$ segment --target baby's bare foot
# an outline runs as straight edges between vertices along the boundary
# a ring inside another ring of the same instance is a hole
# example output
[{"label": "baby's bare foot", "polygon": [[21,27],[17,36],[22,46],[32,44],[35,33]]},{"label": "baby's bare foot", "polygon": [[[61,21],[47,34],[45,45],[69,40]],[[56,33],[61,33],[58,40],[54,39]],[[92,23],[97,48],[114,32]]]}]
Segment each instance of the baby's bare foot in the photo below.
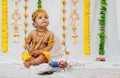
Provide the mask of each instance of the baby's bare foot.
[{"label": "baby's bare foot", "polygon": [[24,62],[24,66],[27,68],[29,68],[31,66],[29,62]]}]

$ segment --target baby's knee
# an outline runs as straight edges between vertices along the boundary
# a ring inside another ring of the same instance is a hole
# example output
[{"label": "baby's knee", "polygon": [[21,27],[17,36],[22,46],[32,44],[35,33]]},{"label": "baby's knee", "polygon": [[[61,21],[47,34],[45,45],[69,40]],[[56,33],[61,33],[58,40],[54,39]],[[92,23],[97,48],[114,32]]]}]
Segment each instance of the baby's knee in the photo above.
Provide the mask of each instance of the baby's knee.
[{"label": "baby's knee", "polygon": [[44,51],[40,54],[43,56],[45,62],[48,63],[50,59],[50,52],[46,51]]}]

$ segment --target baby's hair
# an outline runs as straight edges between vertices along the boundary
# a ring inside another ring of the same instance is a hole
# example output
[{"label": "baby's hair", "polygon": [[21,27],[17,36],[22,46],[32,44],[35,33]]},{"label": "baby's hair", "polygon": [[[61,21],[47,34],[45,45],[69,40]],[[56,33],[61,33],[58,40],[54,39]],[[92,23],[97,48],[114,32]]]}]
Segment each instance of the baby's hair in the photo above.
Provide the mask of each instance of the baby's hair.
[{"label": "baby's hair", "polygon": [[32,15],[32,20],[35,21],[36,16],[39,14],[44,14],[48,15],[48,14],[44,9],[40,8],[36,10]]}]

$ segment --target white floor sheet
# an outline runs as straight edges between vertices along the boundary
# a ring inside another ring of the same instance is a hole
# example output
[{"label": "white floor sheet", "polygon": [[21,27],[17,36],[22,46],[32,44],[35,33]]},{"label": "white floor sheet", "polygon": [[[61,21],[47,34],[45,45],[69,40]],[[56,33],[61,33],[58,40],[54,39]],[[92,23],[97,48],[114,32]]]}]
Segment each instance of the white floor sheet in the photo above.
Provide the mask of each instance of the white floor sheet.
[{"label": "white floor sheet", "polygon": [[68,62],[69,66],[70,67],[67,67],[64,71],[63,69],[59,71],[54,72],[53,74],[45,75],[39,75],[34,72],[37,70],[32,69],[32,67],[28,69],[24,67],[22,63],[17,62],[13,61],[15,62],[9,60],[5,62],[6,61],[0,60],[0,78],[120,78],[120,63],[113,63],[109,62],[105,61],[107,62],[91,61],[92,62],[88,61],[90,62],[82,61],[73,61],[73,60]]}]

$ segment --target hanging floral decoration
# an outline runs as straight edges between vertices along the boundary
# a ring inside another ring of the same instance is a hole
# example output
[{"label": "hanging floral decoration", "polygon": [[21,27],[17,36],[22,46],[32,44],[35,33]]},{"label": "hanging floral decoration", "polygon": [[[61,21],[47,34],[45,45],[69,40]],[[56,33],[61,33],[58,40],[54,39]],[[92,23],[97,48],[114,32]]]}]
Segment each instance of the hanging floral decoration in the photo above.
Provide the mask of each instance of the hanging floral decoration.
[{"label": "hanging floral decoration", "polygon": [[90,55],[90,0],[84,0],[84,52],[86,55]]},{"label": "hanging floral decoration", "polygon": [[62,9],[61,10],[63,14],[61,18],[63,22],[62,26],[61,24],[63,30],[62,34],[63,40],[61,42],[62,45],[64,45],[64,51],[66,54],[67,55],[71,54],[69,53],[71,52],[67,51],[66,40],[66,27],[67,29],[66,23],[66,19],[67,19],[65,15],[66,11],[66,10],[65,6],[67,2],[66,0],[61,0],[61,1],[63,5]]},{"label": "hanging floral decoration", "polygon": [[[28,41],[27,38],[27,30],[28,32],[27,28],[29,24],[27,20],[29,15],[27,12],[28,6],[27,4],[29,0],[24,0],[25,5],[23,7],[25,11],[24,16],[24,22],[23,22],[25,27],[24,30],[25,36],[24,40],[27,41]],[[26,45],[23,46],[26,50],[25,46]]]},{"label": "hanging floral decoration", "polygon": [[72,28],[72,41],[74,44],[78,42],[77,28],[77,26],[80,22],[79,18],[80,18],[78,13],[77,12],[77,2],[78,4],[79,0],[72,0],[72,9],[70,17],[70,24]]},{"label": "hanging floral decoration", "polygon": [[2,0],[1,5],[2,3],[2,12],[1,10],[2,14],[2,28],[1,26],[2,32],[2,50],[3,52],[7,52],[8,50],[8,10],[7,3],[8,5],[7,0]]},{"label": "hanging floral decoration", "polygon": [[106,15],[107,7],[106,9],[107,4],[106,0],[100,0],[100,16],[99,21],[100,29],[100,33],[98,34],[100,39],[99,48],[99,55],[104,55],[105,53],[104,47],[105,43],[105,35],[106,37],[105,33],[106,19]]},{"label": "hanging floral decoration", "polygon": [[14,42],[18,42],[19,35],[18,30],[19,27],[17,26],[21,24],[18,22],[21,18],[21,17],[18,11],[18,4],[20,0],[13,0],[15,5],[15,10],[13,14],[12,15],[12,24],[14,28],[14,35],[13,33],[14,39],[13,38]]},{"label": "hanging floral decoration", "polygon": [[38,0],[38,8],[42,8],[42,1],[40,0]]}]

